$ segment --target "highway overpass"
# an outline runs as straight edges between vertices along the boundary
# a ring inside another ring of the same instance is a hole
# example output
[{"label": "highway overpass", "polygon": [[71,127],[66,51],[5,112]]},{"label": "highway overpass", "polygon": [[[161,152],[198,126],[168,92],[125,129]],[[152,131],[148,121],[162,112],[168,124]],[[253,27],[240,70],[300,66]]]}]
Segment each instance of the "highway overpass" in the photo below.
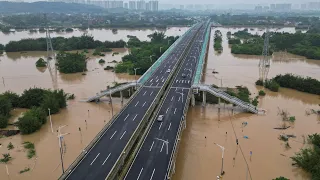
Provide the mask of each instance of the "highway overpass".
[{"label": "highway overpass", "polygon": [[[178,43],[154,71],[128,102],[123,108],[97,136],[84,151],[59,179],[81,180],[91,179],[113,179],[115,175],[113,173],[118,171],[125,162],[124,161],[128,155],[128,153],[133,146],[136,139],[155,108],[157,104],[164,92],[169,82],[175,74],[185,54],[193,39],[202,25],[199,23],[194,26],[183,36],[179,39]],[[166,71],[170,68],[170,72]]]}]

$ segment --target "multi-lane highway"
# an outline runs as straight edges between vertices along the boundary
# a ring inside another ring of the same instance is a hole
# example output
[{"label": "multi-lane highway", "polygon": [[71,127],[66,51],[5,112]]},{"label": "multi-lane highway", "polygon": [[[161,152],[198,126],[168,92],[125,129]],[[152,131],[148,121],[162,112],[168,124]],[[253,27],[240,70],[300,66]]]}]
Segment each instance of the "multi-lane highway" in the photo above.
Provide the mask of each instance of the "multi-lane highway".
[{"label": "multi-lane highway", "polygon": [[[67,176],[66,179],[82,180],[86,179],[90,180],[94,179],[97,180],[106,178],[117,161],[123,150],[127,144],[130,138],[138,127],[141,121],[154,102],[163,85],[178,66],[181,59],[181,57],[200,27],[199,23],[187,34],[186,34],[162,63],[144,85],[137,93],[128,105],[124,107],[117,117],[92,148],[87,153],[83,159],[71,171]],[[190,87],[191,78],[187,77],[184,82],[180,81],[175,85],[180,86],[185,83],[189,84],[185,87]],[[184,66],[191,68],[192,60],[189,66]],[[180,112],[180,110],[176,110],[175,114]],[[180,74],[178,79],[182,79]],[[172,128],[176,128],[174,123]],[[164,118],[167,122],[168,117]],[[174,100],[178,103],[180,101]]]},{"label": "multi-lane highway", "polygon": [[[189,94],[200,54],[207,26],[204,22],[187,55],[183,60],[181,67],[172,83],[168,92],[149,131],[130,168],[125,177],[126,180],[163,180],[168,178],[168,168],[171,156],[173,152],[173,146],[176,139],[179,126],[181,121],[184,117],[184,108],[186,104],[187,96]],[[160,115],[164,115],[162,122],[156,120]]]}]

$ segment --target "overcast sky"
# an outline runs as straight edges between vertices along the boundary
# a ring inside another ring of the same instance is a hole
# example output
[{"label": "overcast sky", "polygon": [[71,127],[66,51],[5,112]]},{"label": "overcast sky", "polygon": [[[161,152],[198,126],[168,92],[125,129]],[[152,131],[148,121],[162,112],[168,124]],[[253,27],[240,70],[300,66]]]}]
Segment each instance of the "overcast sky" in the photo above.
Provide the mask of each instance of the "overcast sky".
[{"label": "overcast sky", "polygon": [[[221,4],[262,4],[281,3],[287,3],[298,4],[310,2],[320,2],[319,0],[157,0],[162,4],[164,3],[169,4],[218,4],[216,5]],[[147,1],[149,0],[145,0]]]}]

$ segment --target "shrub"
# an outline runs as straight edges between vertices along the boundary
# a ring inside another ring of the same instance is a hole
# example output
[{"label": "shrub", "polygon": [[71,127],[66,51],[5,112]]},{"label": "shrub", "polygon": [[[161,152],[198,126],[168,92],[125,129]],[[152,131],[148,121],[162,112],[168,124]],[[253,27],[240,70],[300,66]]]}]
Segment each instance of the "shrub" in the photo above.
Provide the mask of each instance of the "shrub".
[{"label": "shrub", "polygon": [[23,170],[19,171],[20,174],[22,174],[22,173],[30,171],[30,168],[27,168],[27,167]]},{"label": "shrub", "polygon": [[14,149],[14,147],[12,143],[10,142],[7,147],[8,150]]},{"label": "shrub", "polygon": [[82,72],[87,70],[86,65],[86,57],[84,54],[80,53],[71,53],[61,52],[57,54],[57,65],[59,69],[60,72],[65,73],[71,73]]},{"label": "shrub", "polygon": [[5,116],[0,114],[0,128],[6,128],[8,124],[9,119],[8,116]]},{"label": "shrub", "polygon": [[257,97],[252,101],[252,105],[257,106],[259,102],[258,99],[258,97]]},{"label": "shrub", "polygon": [[12,107],[17,108],[15,107],[19,107],[20,97],[19,95],[15,93],[10,91],[6,91],[6,92],[2,94],[3,96],[7,97],[10,101],[12,105]]},{"label": "shrub", "polygon": [[259,81],[258,79],[255,83],[256,85],[263,86],[263,81],[259,79]]},{"label": "shrub", "polygon": [[228,40],[228,44],[241,44],[241,40],[237,38],[232,38]]},{"label": "shrub", "polygon": [[280,176],[281,177],[278,177],[275,179],[272,180],[290,180],[284,177]]},{"label": "shrub", "polygon": [[259,91],[259,96],[265,96],[267,94],[262,90]]},{"label": "shrub", "polygon": [[58,113],[60,109],[58,99],[51,93],[46,93],[44,97],[43,102],[41,104],[41,108],[45,111],[46,111],[47,113],[48,109],[50,109],[50,114],[54,114]]},{"label": "shrub", "polygon": [[27,153],[28,160],[29,159],[30,159],[34,156],[36,155],[35,147],[33,143],[26,141],[28,142],[24,142],[24,144],[23,142],[24,148],[28,150]]},{"label": "shrub", "polygon": [[271,90],[271,91],[278,92],[280,87],[280,86],[276,81],[272,80],[266,80],[265,85],[265,87]]},{"label": "shrub", "polygon": [[100,65],[101,64],[105,63],[105,60],[101,59],[99,61]]},{"label": "shrub", "polygon": [[3,157],[1,160],[0,158],[0,162],[6,163],[10,161],[12,158],[9,153],[5,153],[7,154],[3,154],[2,153]]},{"label": "shrub", "polygon": [[46,90],[39,88],[31,88],[29,89],[24,91],[20,98],[20,102],[19,107],[24,108],[30,108],[34,106],[39,107],[43,100]]},{"label": "shrub", "polygon": [[34,132],[40,129],[43,123],[44,124],[46,121],[46,115],[45,111],[41,108],[37,108],[35,107],[30,110],[26,112],[25,112],[23,116],[18,119],[17,125],[20,130],[22,134],[29,134]]},{"label": "shrub", "polygon": [[0,95],[0,115],[7,116],[11,115],[10,114],[11,108],[12,110],[12,105],[10,101],[6,96],[2,95]]},{"label": "shrub", "polygon": [[46,61],[42,58],[40,58],[36,63],[36,67],[46,67],[47,65]]}]

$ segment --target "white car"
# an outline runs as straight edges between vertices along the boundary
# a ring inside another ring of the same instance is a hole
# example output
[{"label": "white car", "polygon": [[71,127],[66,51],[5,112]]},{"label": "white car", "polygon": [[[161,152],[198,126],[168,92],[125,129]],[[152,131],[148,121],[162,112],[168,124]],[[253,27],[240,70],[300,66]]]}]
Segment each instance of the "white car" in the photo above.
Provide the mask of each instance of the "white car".
[{"label": "white car", "polygon": [[157,121],[162,122],[164,115],[159,115],[157,119]]},{"label": "white car", "polygon": [[170,73],[171,71],[171,69],[169,69],[165,72]]}]

